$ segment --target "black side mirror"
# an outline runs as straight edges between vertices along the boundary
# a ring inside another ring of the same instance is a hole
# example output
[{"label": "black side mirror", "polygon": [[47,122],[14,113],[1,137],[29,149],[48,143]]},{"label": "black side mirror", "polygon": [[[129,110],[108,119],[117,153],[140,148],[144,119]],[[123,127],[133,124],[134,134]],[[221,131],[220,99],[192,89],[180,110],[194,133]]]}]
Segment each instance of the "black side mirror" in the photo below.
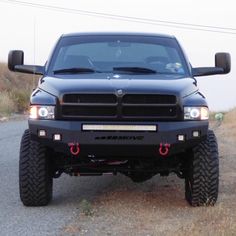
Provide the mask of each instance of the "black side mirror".
[{"label": "black side mirror", "polygon": [[226,74],[230,72],[231,68],[231,58],[229,53],[216,53],[215,56],[215,67],[222,68],[223,68],[224,72],[224,74]]},{"label": "black side mirror", "polygon": [[193,76],[203,76],[219,74],[226,74],[230,72],[231,68],[231,58],[229,53],[225,53],[221,52],[222,53],[216,53],[215,56],[215,67],[200,67],[192,68],[192,72]]},{"label": "black side mirror", "polygon": [[13,50],[9,52],[8,57],[8,67],[10,71],[15,71],[15,66],[18,65],[23,65],[24,63],[24,52],[20,50]]},{"label": "black side mirror", "polygon": [[9,52],[8,57],[8,67],[10,71],[21,72],[21,73],[36,74],[43,75],[45,72],[45,68],[44,66],[30,65],[24,65],[24,52],[20,50],[13,50]]}]

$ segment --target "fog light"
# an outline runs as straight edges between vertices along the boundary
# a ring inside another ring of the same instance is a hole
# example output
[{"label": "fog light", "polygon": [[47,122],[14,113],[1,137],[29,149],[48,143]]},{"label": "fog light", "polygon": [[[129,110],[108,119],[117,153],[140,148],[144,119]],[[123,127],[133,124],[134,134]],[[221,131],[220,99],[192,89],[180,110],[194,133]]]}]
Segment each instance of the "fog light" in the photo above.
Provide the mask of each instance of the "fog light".
[{"label": "fog light", "polygon": [[178,136],[178,141],[182,141],[181,142],[185,141],[185,135],[181,135],[183,134],[179,135]]},{"label": "fog light", "polygon": [[45,137],[46,135],[46,131],[44,130],[39,130],[38,132],[38,136],[41,137]]},{"label": "fog light", "polygon": [[54,134],[53,136],[53,140],[56,141],[60,141],[61,139],[61,134]]},{"label": "fog light", "polygon": [[199,138],[200,136],[200,132],[198,131],[193,131],[192,136],[195,138]]}]

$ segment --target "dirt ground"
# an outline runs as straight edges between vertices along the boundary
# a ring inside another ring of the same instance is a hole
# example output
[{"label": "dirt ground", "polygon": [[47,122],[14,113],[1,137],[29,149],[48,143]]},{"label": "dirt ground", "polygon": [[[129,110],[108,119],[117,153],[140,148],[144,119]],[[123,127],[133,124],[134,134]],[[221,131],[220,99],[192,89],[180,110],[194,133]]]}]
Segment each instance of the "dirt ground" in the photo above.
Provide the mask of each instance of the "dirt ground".
[{"label": "dirt ground", "polygon": [[150,180],[140,184],[136,184],[124,176],[119,175],[114,177],[111,183],[101,190],[101,191],[93,200],[89,201],[85,199],[81,202],[80,209],[83,211],[77,215],[62,231],[62,235],[112,235],[133,235],[137,236],[172,235],[236,235],[236,141],[236,126],[228,123],[220,125],[219,128],[215,122],[212,126],[217,136],[219,145],[220,157],[220,185],[218,203],[213,207],[200,207],[194,208],[188,205],[184,198],[184,181],[178,178],[174,175],[167,177],[156,176]]}]

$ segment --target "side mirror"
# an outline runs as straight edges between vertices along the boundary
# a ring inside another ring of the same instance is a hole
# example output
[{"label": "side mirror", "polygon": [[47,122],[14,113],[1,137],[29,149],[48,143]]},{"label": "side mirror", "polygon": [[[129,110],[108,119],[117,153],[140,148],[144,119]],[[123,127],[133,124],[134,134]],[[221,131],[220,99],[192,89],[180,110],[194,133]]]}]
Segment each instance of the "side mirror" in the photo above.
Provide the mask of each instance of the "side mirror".
[{"label": "side mirror", "polygon": [[192,72],[193,76],[203,76],[219,74],[226,74],[230,72],[231,68],[231,58],[229,53],[225,53],[221,52],[222,53],[216,53],[215,56],[215,67],[200,67],[192,68]]},{"label": "side mirror", "polygon": [[10,71],[15,71],[15,66],[18,65],[23,65],[24,63],[24,52],[20,50],[13,50],[9,52],[8,57],[8,67]]},{"label": "side mirror", "polygon": [[13,50],[9,52],[8,57],[8,67],[10,71],[19,72],[23,73],[34,74],[43,75],[45,72],[45,68],[44,66],[30,65],[24,65],[24,52],[20,50]]},{"label": "side mirror", "polygon": [[223,74],[226,74],[230,72],[231,68],[231,58],[229,53],[216,53],[215,56],[215,67],[223,68],[224,72]]}]

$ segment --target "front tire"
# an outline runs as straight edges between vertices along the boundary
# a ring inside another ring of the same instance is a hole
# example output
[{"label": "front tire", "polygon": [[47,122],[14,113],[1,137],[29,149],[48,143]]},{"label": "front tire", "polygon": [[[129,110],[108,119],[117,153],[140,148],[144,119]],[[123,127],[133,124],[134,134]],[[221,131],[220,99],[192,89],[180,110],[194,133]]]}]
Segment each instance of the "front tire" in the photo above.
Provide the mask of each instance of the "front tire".
[{"label": "front tire", "polygon": [[185,197],[188,202],[193,206],[212,206],[216,203],[218,195],[219,177],[219,164],[218,147],[216,138],[214,132],[210,130],[208,132],[207,139],[199,144],[199,145],[193,148],[191,157],[189,161],[188,166],[187,174],[185,180]]},{"label": "front tire", "polygon": [[19,178],[20,198],[25,206],[43,206],[47,205],[50,201],[52,197],[52,186],[53,182],[50,159],[47,155],[47,149],[39,143],[30,139],[30,134],[29,130],[26,130],[22,137],[20,150],[19,173]]}]

